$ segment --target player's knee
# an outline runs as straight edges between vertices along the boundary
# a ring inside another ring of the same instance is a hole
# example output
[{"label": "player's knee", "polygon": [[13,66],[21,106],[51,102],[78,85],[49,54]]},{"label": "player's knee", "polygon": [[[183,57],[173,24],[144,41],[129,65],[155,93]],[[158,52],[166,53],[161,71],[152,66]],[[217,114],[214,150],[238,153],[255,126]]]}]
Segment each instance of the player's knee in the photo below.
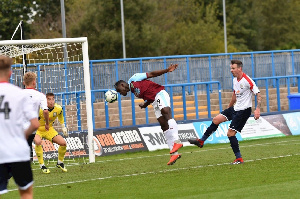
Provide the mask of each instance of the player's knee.
[{"label": "player's knee", "polygon": [[226,118],[220,115],[217,115],[217,116],[213,118],[212,122],[217,125],[218,125],[223,122],[226,121]]},{"label": "player's knee", "polygon": [[172,112],[170,107],[166,107],[162,109],[161,112],[161,113],[167,121],[170,119],[172,119]]},{"label": "player's knee", "polygon": [[163,131],[167,131],[169,128],[168,124],[166,125],[167,124],[163,124],[162,126],[161,124],[161,128]]},{"label": "player's knee", "polygon": [[231,129],[229,129],[227,133],[227,136],[230,137],[235,136],[236,135],[236,131],[235,131]]},{"label": "player's knee", "polygon": [[41,145],[42,144],[42,140],[34,140],[35,145]]},{"label": "player's knee", "polygon": [[66,141],[64,140],[65,141],[61,142],[60,146],[66,146]]}]

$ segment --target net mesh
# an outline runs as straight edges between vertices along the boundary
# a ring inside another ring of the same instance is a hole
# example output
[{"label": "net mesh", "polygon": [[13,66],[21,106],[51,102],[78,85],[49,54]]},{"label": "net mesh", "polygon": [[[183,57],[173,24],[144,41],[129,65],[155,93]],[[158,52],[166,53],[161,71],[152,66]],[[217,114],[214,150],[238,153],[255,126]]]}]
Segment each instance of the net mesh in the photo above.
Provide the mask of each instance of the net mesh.
[{"label": "net mesh", "polygon": [[[79,158],[85,159],[88,155],[87,132],[87,118],[86,114],[83,70],[83,64],[82,43],[62,43],[15,45],[0,45],[0,55],[6,55],[14,59],[13,72],[10,82],[23,88],[23,68],[26,67],[26,71],[31,71],[37,73],[37,90],[45,94],[50,92],[55,94],[56,103],[63,106],[65,123],[70,132],[69,137],[65,138],[67,145],[67,152],[64,159],[73,161]],[[50,160],[57,161],[57,150],[59,146],[47,140],[43,140],[44,159],[50,161]],[[62,135],[62,129],[57,119],[53,126],[56,131]]]}]

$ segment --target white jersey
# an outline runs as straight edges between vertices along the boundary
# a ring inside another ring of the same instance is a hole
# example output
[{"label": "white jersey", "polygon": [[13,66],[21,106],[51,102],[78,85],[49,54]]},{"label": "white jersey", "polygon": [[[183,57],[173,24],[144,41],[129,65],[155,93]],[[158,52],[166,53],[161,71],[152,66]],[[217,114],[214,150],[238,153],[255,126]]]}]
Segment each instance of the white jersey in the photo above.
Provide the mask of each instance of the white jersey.
[{"label": "white jersey", "polygon": [[6,82],[0,82],[0,164],[7,163],[26,161],[30,161],[30,149],[27,142],[23,128],[24,119],[29,120],[33,119],[38,117],[37,111],[33,107],[30,97],[24,91],[24,90],[16,86]]},{"label": "white jersey", "polygon": [[[36,111],[39,115],[39,109],[46,110],[48,109],[47,104],[47,100],[46,96],[42,93],[34,89],[24,89],[24,92],[28,94],[32,100],[33,106],[36,110]],[[30,125],[30,121],[26,120],[25,119],[23,127],[25,131]]]},{"label": "white jersey", "polygon": [[250,107],[252,107],[252,94],[254,93],[255,95],[260,92],[254,81],[247,75],[244,72],[241,80],[238,81],[236,77],[233,80],[233,86],[234,92],[236,96],[236,102],[234,106],[234,109],[235,111],[244,110]]}]

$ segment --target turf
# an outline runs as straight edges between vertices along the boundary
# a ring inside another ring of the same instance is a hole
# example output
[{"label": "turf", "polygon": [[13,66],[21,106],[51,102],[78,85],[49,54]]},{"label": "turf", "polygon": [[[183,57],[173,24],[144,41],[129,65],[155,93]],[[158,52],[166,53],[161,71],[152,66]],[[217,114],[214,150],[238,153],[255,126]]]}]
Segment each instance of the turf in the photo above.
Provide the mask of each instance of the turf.
[{"label": "turf", "polygon": [[[37,164],[33,164],[34,178],[34,198],[52,199],[57,198],[142,198],[227,198],[299,198],[300,192],[299,188],[300,180],[300,136],[288,136],[284,137],[245,141],[240,142],[241,152],[245,161],[244,165],[229,165],[235,159],[230,144],[220,144],[206,145],[201,149],[197,147],[185,147],[180,150],[183,157],[170,167],[166,164],[169,159],[168,150],[162,150],[151,152],[141,152],[96,158],[96,163],[86,164],[79,160],[73,164],[67,164],[68,172],[63,174],[52,162],[47,166],[51,169],[51,174],[42,174]],[[2,196],[3,199],[18,198],[18,193],[12,179],[9,184],[10,192]]]}]

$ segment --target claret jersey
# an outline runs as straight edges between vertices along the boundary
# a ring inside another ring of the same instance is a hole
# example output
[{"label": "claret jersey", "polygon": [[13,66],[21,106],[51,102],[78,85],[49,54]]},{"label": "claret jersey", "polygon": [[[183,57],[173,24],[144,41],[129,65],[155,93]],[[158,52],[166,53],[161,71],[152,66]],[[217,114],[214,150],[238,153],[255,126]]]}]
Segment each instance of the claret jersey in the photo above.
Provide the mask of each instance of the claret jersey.
[{"label": "claret jersey", "polygon": [[131,91],[136,97],[141,98],[146,101],[148,101],[152,103],[155,99],[156,94],[160,92],[162,90],[164,90],[164,86],[157,84],[149,80],[147,80],[148,76],[147,73],[135,73],[128,81],[128,83]]},{"label": "claret jersey", "polygon": [[260,92],[254,81],[247,75],[244,72],[241,80],[238,81],[236,77],[233,80],[233,86],[234,92],[236,96],[236,102],[234,106],[234,109],[235,111],[244,110],[250,107],[252,107],[252,94],[254,93],[255,95]]}]

